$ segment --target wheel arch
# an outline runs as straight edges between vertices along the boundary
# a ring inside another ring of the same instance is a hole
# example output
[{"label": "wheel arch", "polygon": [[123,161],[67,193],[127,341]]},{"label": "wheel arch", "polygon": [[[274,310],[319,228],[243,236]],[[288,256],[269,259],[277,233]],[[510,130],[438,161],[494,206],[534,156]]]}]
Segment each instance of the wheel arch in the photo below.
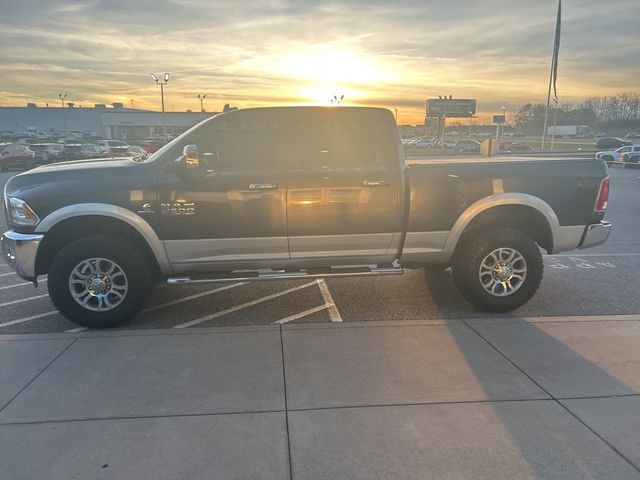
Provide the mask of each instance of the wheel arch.
[{"label": "wheel arch", "polygon": [[446,241],[443,251],[443,261],[450,261],[458,248],[471,233],[493,226],[509,226],[521,229],[534,239],[540,246],[550,253],[554,251],[554,244],[560,233],[560,227],[558,219],[552,208],[540,198],[528,194],[512,193],[505,193],[486,197],[476,202],[466,209],[454,224]]},{"label": "wheel arch", "polygon": [[139,216],[130,211],[118,206],[105,204],[81,204],[64,207],[53,212],[45,217],[38,227],[35,232],[45,234],[36,259],[36,274],[46,273],[55,253],[69,241],[91,233],[112,233],[123,237],[135,243],[145,254],[152,263],[156,274],[165,274],[172,273],[163,244],[155,232],[147,222]]}]

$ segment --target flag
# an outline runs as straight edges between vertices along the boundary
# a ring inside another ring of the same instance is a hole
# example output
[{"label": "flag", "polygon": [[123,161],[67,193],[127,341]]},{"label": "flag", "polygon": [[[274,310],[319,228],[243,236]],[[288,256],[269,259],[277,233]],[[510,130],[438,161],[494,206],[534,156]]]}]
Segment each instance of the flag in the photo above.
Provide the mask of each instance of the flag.
[{"label": "flag", "polygon": [[560,45],[561,27],[561,0],[559,0],[557,14],[554,45],[553,49],[552,62],[552,76],[554,95],[556,104],[559,100],[557,94],[556,86],[558,65],[558,58]]}]

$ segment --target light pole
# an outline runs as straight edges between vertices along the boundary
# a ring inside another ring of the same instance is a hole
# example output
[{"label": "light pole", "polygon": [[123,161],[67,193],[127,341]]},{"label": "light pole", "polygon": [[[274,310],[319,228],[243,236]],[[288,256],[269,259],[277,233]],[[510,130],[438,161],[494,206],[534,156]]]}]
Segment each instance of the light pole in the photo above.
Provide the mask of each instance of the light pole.
[{"label": "light pole", "polygon": [[500,134],[500,138],[496,141],[501,142],[504,134],[504,129],[506,122],[506,112],[507,108],[506,106],[502,106],[501,109],[503,114],[503,118],[504,120],[500,126],[499,124]]},{"label": "light pole", "polygon": [[201,94],[203,95],[198,94],[197,97],[199,99],[201,108],[201,112],[205,112],[203,105],[204,99],[205,99],[207,95],[205,94]]},{"label": "light pole", "polygon": [[394,107],[395,113],[395,117],[396,125],[398,125],[398,108],[396,107]]},{"label": "light pole", "polygon": [[63,120],[64,130],[66,134],[67,128],[66,116],[66,112],[64,109],[64,102],[68,94],[69,93],[65,92],[59,94],[59,98],[61,99],[61,104],[63,116]]},{"label": "light pole", "polygon": [[167,139],[166,126],[165,115],[164,98],[163,87],[168,84],[170,73],[164,73],[163,80],[161,80],[155,75],[152,72],[150,75],[157,85],[159,85],[161,90],[161,102],[162,110],[163,132],[163,136],[165,141]]}]

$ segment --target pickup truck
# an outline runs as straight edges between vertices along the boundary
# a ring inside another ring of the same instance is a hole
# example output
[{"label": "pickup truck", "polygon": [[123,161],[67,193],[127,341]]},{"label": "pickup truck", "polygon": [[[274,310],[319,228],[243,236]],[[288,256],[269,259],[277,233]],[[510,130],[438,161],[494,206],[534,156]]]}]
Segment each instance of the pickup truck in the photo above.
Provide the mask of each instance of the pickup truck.
[{"label": "pickup truck", "polygon": [[9,228],[2,238],[3,259],[23,278],[36,283],[39,275],[48,274],[48,290],[53,304],[71,321],[90,328],[116,327],[133,318],[144,307],[156,282],[178,283],[401,274],[404,268],[452,268],[455,285],[467,300],[480,309],[496,312],[510,311],[526,303],[537,291],[543,275],[542,249],[551,254],[601,244],[607,239],[611,225],[603,220],[610,188],[606,165],[601,160],[544,159],[512,157],[406,160],[392,112],[384,109],[336,106],[242,109],[216,115],[200,123],[147,158],[84,160],[42,166],[9,179],[3,193]]}]

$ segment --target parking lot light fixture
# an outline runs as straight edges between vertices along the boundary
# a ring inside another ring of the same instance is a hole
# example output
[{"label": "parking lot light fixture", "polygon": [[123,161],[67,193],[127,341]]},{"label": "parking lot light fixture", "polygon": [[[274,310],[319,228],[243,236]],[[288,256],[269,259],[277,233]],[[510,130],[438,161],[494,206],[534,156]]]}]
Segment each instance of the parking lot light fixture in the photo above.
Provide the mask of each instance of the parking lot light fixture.
[{"label": "parking lot light fixture", "polygon": [[168,82],[170,74],[166,72],[163,77],[163,81],[159,80],[159,79],[154,73],[150,73],[151,78],[156,82],[156,84],[160,86],[161,94],[162,122],[163,120],[163,136],[165,141],[167,137],[165,116],[164,97],[164,92],[163,88]]},{"label": "parking lot light fixture", "polygon": [[200,101],[201,112],[205,112],[204,106],[203,105],[204,99],[205,99],[207,95],[205,94],[198,94],[197,97]]}]

